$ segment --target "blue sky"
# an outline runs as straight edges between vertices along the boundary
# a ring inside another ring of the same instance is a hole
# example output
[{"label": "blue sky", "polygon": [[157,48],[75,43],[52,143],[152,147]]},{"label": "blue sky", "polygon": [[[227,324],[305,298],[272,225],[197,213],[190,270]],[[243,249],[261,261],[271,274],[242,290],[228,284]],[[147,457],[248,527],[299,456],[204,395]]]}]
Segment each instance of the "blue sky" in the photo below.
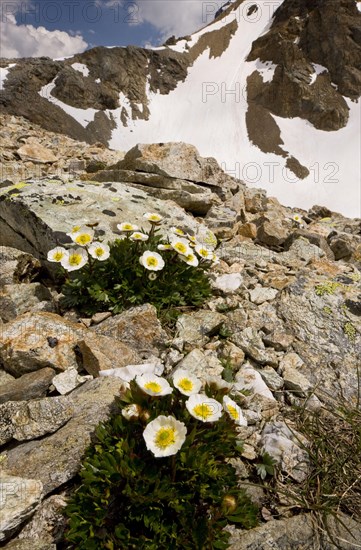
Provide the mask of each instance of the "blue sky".
[{"label": "blue sky", "polygon": [[91,0],[0,0],[1,16],[0,57],[42,56],[59,57],[77,53],[98,45],[111,46],[123,46],[131,44],[142,46],[161,44],[165,39],[174,34],[178,36],[191,33],[210,21],[214,12],[223,4],[224,0]]}]

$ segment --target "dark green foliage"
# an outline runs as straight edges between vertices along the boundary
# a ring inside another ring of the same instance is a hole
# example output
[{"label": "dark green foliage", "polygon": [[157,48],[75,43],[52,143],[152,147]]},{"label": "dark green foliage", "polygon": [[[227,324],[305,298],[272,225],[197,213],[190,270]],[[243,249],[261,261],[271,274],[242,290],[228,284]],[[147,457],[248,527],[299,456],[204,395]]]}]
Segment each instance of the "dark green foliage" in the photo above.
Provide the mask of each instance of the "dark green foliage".
[{"label": "dark green foliage", "polygon": [[[109,310],[116,314],[130,307],[147,303],[151,303],[157,308],[158,312],[172,311],[174,307],[191,306],[200,306],[211,294],[210,284],[205,272],[209,269],[210,262],[200,262],[198,267],[189,266],[179,258],[177,253],[173,251],[165,251],[160,253],[165,261],[165,266],[161,271],[153,272],[146,270],[139,262],[139,258],[146,249],[159,253],[157,246],[162,240],[155,232],[147,242],[134,242],[127,238],[110,243],[110,256],[108,260],[102,262],[90,259],[90,263],[79,271],[74,272],[66,281],[62,288],[64,296],[62,303],[64,308],[76,308],[84,314],[91,315],[96,312]],[[155,273],[157,277],[155,281],[151,278]]]},{"label": "dark green foliage", "polygon": [[[132,388],[119,403],[120,407],[130,403],[137,403],[142,411],[138,419],[126,420],[119,412],[108,422],[98,428],[96,444],[88,450],[81,473],[81,484],[65,511],[71,522],[65,539],[71,544],[66,548],[75,548],[79,550],[125,549],[170,550],[206,550],[227,548],[229,535],[223,528],[232,522],[242,528],[253,528],[257,522],[257,510],[243,490],[238,489],[235,469],[225,460],[239,455],[234,423],[225,415],[216,423],[202,423],[190,416],[184,405],[185,397],[175,394],[157,398],[146,396],[132,382]],[[187,438],[177,455],[164,458],[155,458],[147,449],[142,435],[146,424],[161,414],[172,415],[187,425]],[[207,394],[214,393],[208,387]]]}]

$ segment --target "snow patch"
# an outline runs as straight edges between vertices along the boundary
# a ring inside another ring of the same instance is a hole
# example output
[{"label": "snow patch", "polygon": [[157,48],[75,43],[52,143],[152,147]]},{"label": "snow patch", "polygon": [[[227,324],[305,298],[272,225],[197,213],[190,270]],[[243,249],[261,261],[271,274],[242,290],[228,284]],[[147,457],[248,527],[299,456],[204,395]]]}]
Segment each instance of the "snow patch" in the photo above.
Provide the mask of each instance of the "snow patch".
[{"label": "snow patch", "polygon": [[98,78],[94,81],[98,84],[101,83],[101,79],[99,78]]},{"label": "snow patch", "polygon": [[357,8],[361,13],[361,2],[357,2],[357,3],[356,6],[357,4]]},{"label": "snow patch", "polygon": [[0,68],[0,90],[4,90],[4,84],[8,76],[8,73],[10,69],[16,66],[16,63],[13,63],[4,68]]},{"label": "snow patch", "polygon": [[88,67],[84,64],[80,63],[74,63],[70,66],[72,66],[72,68],[81,73],[86,77],[89,76],[89,71]]},{"label": "snow patch", "polygon": [[263,62],[258,59],[255,62],[256,67],[257,71],[261,74],[263,81],[264,82],[270,82],[272,81],[274,76],[275,70],[277,66],[278,65],[274,64],[270,61]]},{"label": "snow patch", "polygon": [[324,72],[328,72],[328,70],[327,68],[323,66],[318,64],[312,63],[313,69],[314,67],[314,72],[311,76],[311,80],[310,85],[311,85],[316,81],[317,77],[319,74],[323,74]]},{"label": "snow patch", "polygon": [[86,128],[89,123],[94,121],[94,117],[98,110],[92,108],[84,109],[76,108],[65,103],[61,101],[54,97],[51,93],[56,85],[56,78],[52,82],[42,87],[39,93],[40,96],[46,99],[50,102],[56,105],[73,118],[85,128]]}]

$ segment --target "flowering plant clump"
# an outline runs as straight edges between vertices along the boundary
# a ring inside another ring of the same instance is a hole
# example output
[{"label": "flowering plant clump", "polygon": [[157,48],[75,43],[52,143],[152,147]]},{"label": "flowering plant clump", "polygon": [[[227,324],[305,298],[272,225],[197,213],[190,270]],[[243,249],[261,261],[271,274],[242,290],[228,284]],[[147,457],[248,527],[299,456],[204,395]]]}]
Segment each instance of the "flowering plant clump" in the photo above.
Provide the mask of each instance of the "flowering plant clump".
[{"label": "flowering plant clump", "polygon": [[213,244],[204,244],[180,229],[172,227],[168,235],[161,237],[160,232],[162,217],[156,213],[146,213],[143,217],[151,226],[150,230],[145,230],[126,220],[116,226],[121,234],[120,238],[108,244],[104,243],[96,236],[96,229],[78,223],[68,234],[77,248],[67,248],[58,246],[48,252],[48,262],[58,262],[63,269],[65,280],[62,290],[64,296],[62,305],[66,308],[74,307],[89,315],[99,311],[111,311],[117,314],[128,307],[149,302],[155,305],[159,311],[171,311],[174,307],[187,306],[200,306],[211,293],[210,284],[206,273],[217,260],[214,250],[216,241],[211,239]]},{"label": "flowering plant clump", "polygon": [[257,524],[258,510],[243,490],[238,487],[236,472],[229,459],[239,457],[242,445],[237,435],[238,425],[245,424],[239,404],[228,396],[230,386],[218,386],[212,382],[204,384],[195,376],[184,369],[179,369],[168,380],[154,374],[137,375],[117,401],[118,411],[108,422],[98,427],[95,444],[87,451],[81,472],[81,484],[73,495],[65,511],[69,519],[69,527],[65,537],[71,548],[82,550],[115,549],[175,549],[183,550],[224,549],[228,547],[229,532],[223,528],[230,524],[235,524],[242,528],[251,528]]}]

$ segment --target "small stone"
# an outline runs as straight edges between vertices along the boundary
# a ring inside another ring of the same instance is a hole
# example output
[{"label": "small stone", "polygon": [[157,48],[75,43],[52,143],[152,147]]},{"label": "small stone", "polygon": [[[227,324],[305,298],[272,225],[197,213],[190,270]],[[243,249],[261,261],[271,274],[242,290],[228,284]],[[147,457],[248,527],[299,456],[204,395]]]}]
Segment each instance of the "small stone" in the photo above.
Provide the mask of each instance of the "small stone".
[{"label": "small stone", "polygon": [[9,475],[1,470],[0,475],[0,542],[8,539],[13,533],[26,519],[32,515],[35,509],[41,500],[43,488],[41,481],[33,479],[26,479]]},{"label": "small stone", "polygon": [[236,386],[235,386],[238,391],[245,390],[252,390],[255,394],[259,394],[266,397],[268,399],[275,401],[273,395],[266,384],[263,380],[259,372],[247,363],[246,365],[243,365],[235,377],[236,382]]},{"label": "small stone", "polygon": [[276,329],[271,333],[262,337],[263,341],[266,345],[271,346],[277,351],[286,351],[292,344],[295,338],[290,334],[278,329]]},{"label": "small stone", "polygon": [[40,144],[33,140],[25,144],[17,150],[17,154],[20,156],[23,161],[28,161],[30,160],[35,163],[54,163],[58,160],[56,156],[48,149],[47,149]]},{"label": "small stone", "polygon": [[168,338],[166,332],[164,331],[158,318],[156,308],[150,304],[144,304],[144,305],[131,308],[123,313],[108,318],[91,328],[98,334],[113,338],[125,345],[126,344],[136,352],[142,355],[142,359],[146,359],[150,354],[159,355],[159,348],[164,346]]},{"label": "small stone", "polygon": [[24,375],[17,379],[10,377],[12,380],[4,385],[0,385],[0,404],[9,401],[24,401],[44,397],[55,375],[55,370],[51,368],[46,367],[37,371]]},{"label": "small stone", "polygon": [[212,356],[207,356],[199,349],[195,348],[182,359],[177,365],[177,369],[183,369],[187,370],[196,376],[204,382],[208,376],[213,376],[220,377],[223,371],[223,367],[220,361],[216,357]]},{"label": "small stone", "polygon": [[278,366],[278,358],[275,351],[270,349],[271,348],[266,349],[260,335],[257,330],[256,330],[250,326],[240,332],[232,335],[229,340],[239,347],[252,359],[261,365],[266,364],[273,366]]},{"label": "small stone", "polygon": [[1,392],[1,387],[15,380],[15,377],[14,377],[1,369],[0,370],[0,394]]},{"label": "small stone", "polygon": [[237,291],[241,285],[243,281],[241,274],[237,273],[231,273],[229,274],[225,274],[218,277],[211,283],[213,288],[221,291],[226,294],[233,293]]},{"label": "small stone", "polygon": [[94,314],[91,319],[91,324],[96,325],[102,322],[111,317],[112,317],[112,313],[110,312],[101,312]]},{"label": "small stone", "polygon": [[309,459],[307,451],[298,445],[305,439],[300,434],[293,430],[291,431],[284,422],[277,421],[266,425],[262,433],[261,446],[263,454],[266,451],[277,463],[281,465],[282,470],[299,482],[303,482],[306,478],[308,474],[309,463]]},{"label": "small stone", "polygon": [[77,370],[72,367],[66,371],[57,375],[52,379],[52,383],[58,393],[62,395],[66,395],[72,391],[80,385],[93,378],[91,375],[87,376],[83,376],[79,375]]},{"label": "small stone", "polygon": [[230,341],[226,341],[222,348],[221,353],[222,358],[230,361],[233,368],[239,368],[243,363],[245,358],[245,354],[243,350],[231,342]]},{"label": "small stone", "polygon": [[250,301],[258,305],[260,305],[267,301],[271,301],[275,299],[279,291],[273,288],[267,288],[260,286],[250,291]]},{"label": "small stone", "polygon": [[238,234],[239,234],[247,238],[249,238],[253,240],[256,239],[257,235],[257,227],[254,223],[248,222],[247,223],[240,225],[238,229]]},{"label": "small stone", "polygon": [[305,397],[309,393],[312,388],[312,384],[310,382],[303,374],[299,372],[295,369],[291,367],[284,367],[282,370],[282,374],[284,381],[285,388],[293,392],[297,395],[301,397]]},{"label": "small stone", "polygon": [[4,322],[8,322],[14,319],[19,315],[29,312],[44,311],[54,311],[55,308],[50,291],[46,287],[39,283],[30,283],[28,284],[18,284],[4,285],[0,290],[0,316]]},{"label": "small stone", "polygon": [[116,368],[124,367],[130,364],[136,364],[141,362],[137,353],[127,345],[119,341],[112,338],[91,332],[89,332],[84,339],[78,342],[78,346],[79,350],[82,355],[83,366],[86,371],[93,376],[97,377],[101,371]]},{"label": "small stone", "polygon": [[243,448],[241,452],[241,456],[246,459],[249,460],[255,460],[257,457],[257,453],[254,447],[253,446],[248,444],[249,443],[244,443]]},{"label": "small stone", "polygon": [[194,313],[181,315],[178,319],[176,325],[178,333],[178,337],[183,338],[187,350],[204,345],[209,341],[209,337],[215,334],[219,330],[226,318],[225,316],[219,313],[206,310],[199,310]]},{"label": "small stone", "polygon": [[39,273],[41,266],[40,262],[32,255],[11,247],[4,246],[0,246],[0,286],[21,283],[30,283]]},{"label": "small stone", "polygon": [[261,369],[258,371],[264,381],[267,385],[270,390],[272,391],[276,391],[280,390],[283,386],[284,385],[284,381],[282,377],[277,374],[277,372],[273,368],[269,366],[265,366],[265,367]]}]

